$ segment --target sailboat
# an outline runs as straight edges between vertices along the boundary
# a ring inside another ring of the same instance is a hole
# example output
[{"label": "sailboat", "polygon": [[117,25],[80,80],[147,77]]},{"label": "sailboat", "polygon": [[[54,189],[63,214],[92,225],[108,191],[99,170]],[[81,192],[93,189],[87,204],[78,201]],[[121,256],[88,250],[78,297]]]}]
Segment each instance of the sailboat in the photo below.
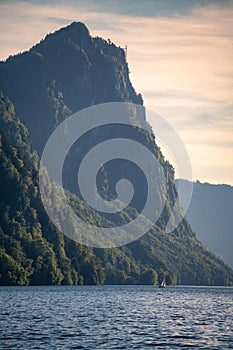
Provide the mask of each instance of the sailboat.
[{"label": "sailboat", "polygon": [[166,286],[166,282],[165,277],[164,277],[160,285],[159,284],[159,288],[165,288]]}]

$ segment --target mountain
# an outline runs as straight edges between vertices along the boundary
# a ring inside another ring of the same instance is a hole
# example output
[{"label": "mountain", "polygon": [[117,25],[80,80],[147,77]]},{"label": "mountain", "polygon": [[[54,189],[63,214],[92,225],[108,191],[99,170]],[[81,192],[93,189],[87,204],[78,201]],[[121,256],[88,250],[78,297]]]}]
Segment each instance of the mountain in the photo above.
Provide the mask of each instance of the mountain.
[{"label": "mountain", "polygon": [[42,151],[48,138],[57,125],[69,115],[91,105],[107,102],[125,101],[142,104],[141,94],[137,95],[130,82],[128,65],[125,60],[125,54],[124,50],[100,38],[92,38],[84,23],[72,23],[71,25],[52,34],[47,35],[45,39],[28,51],[10,58],[0,64],[1,87],[13,103],[18,114],[29,130],[34,146],[38,152]]},{"label": "mountain", "polygon": [[[187,212],[187,217],[193,229],[196,233],[198,239],[219,256],[233,268],[233,236],[231,219],[233,214],[233,186],[223,184],[219,185],[215,185],[207,183],[201,183],[198,181],[193,183],[193,193],[190,205]],[[181,182],[186,180],[177,180]]]},{"label": "mountain", "polygon": [[[121,179],[123,169],[139,191],[131,207],[116,217],[101,215],[90,209],[74,189],[74,180],[71,175],[74,162],[80,160],[93,145],[118,135],[133,138],[145,145],[155,154],[161,165],[165,174],[167,191],[165,206],[160,218],[147,234],[126,246],[105,249],[91,248],[74,242],[57,230],[50,221],[43,207],[38,189],[38,168],[40,155],[51,132],[66,118],[73,113],[85,107],[104,102],[132,102],[139,105],[143,103],[141,95],[136,93],[129,79],[129,72],[124,50],[105,40],[91,37],[85,25],[78,23],[73,23],[67,27],[49,35],[27,52],[11,57],[0,64],[0,86],[2,90],[0,97],[0,130],[1,134],[0,167],[1,184],[0,197],[0,224],[1,242],[0,257],[1,261],[0,284],[93,284],[156,283],[166,276],[167,283],[217,285],[233,285],[233,271],[197,240],[186,218],[178,226],[171,234],[166,233],[165,228],[177,196],[173,168],[164,158],[156,144],[154,138],[136,128],[124,130],[108,127],[105,131],[101,128],[84,136],[84,143],[76,144],[67,169],[67,196],[78,216],[90,223],[97,225],[103,223],[110,227],[117,222],[124,224],[131,220],[140,208],[143,197],[141,178],[131,164],[115,164],[112,171],[107,164],[101,171],[98,179],[103,195],[112,196],[112,182]],[[61,205],[59,197],[55,197],[51,205],[54,212],[59,212]],[[49,191],[55,193],[56,184],[52,184]],[[156,196],[160,196],[160,188]]]}]

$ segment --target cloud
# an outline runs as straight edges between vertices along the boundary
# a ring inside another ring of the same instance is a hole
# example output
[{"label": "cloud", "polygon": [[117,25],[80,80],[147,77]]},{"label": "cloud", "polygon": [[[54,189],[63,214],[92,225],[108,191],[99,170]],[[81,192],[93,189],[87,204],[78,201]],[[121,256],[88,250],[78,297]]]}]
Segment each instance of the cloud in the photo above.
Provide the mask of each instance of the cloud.
[{"label": "cloud", "polygon": [[[5,2],[0,3],[0,29],[2,34],[0,39],[1,55],[3,59],[9,55],[29,48],[47,34],[73,21],[82,21],[89,27],[91,34],[109,38],[115,43],[120,46],[128,45],[128,59],[132,82],[137,91],[142,93],[146,106],[165,116],[181,135],[190,153],[195,176],[201,180],[222,182],[227,181],[233,185],[233,167],[231,159],[233,159],[233,147],[231,141],[233,137],[233,110],[231,106],[233,99],[233,1],[167,1],[145,0],[144,4],[145,10],[142,9],[142,2],[136,1],[130,13],[128,2],[118,10],[119,0],[110,1],[105,7],[103,2],[91,1],[83,2],[79,1]],[[204,165],[200,154],[205,157]]]}]

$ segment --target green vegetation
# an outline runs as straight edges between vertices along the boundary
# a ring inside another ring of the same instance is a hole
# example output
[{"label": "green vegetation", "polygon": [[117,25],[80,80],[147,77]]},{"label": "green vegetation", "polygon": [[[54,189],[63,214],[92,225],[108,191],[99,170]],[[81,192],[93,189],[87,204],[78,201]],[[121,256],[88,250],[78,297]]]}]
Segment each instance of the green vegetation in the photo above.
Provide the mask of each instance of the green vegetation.
[{"label": "green vegetation", "polygon": [[[0,189],[0,285],[54,284],[125,284],[157,284],[164,274],[168,283],[217,284],[233,284],[233,278],[232,271],[197,241],[185,220],[177,231],[169,235],[156,226],[143,238],[124,247],[112,249],[93,249],[80,245],[65,237],[51,224],[43,208],[38,191],[38,157],[30,144],[26,127],[15,117],[13,105],[1,92],[0,96],[1,130],[7,130],[0,133],[0,181],[3,185]],[[75,196],[71,195],[77,209],[81,211],[80,215],[87,220],[100,220]],[[54,210],[59,210],[59,203],[57,200]]]},{"label": "green vegetation", "polygon": [[[12,57],[0,64],[1,87],[4,92],[0,92],[0,281],[0,285],[57,284],[157,284],[165,276],[168,284],[233,285],[233,271],[197,240],[186,218],[172,234],[166,234],[164,230],[177,194],[175,185],[173,168],[164,159],[154,140],[149,138],[146,133],[136,133],[139,141],[146,144],[156,155],[163,167],[166,178],[167,192],[166,205],[159,221],[145,236],[129,245],[112,249],[93,249],[77,243],[69,239],[56,229],[50,221],[42,205],[38,188],[38,172],[39,156],[48,137],[57,125],[70,114],[85,107],[102,102],[117,101],[127,101],[142,104],[141,96],[136,94],[129,80],[128,69],[123,50],[100,38],[92,38],[83,24],[75,23],[49,36],[28,52]],[[66,192],[69,199],[79,216],[85,220],[97,224],[107,222],[112,225],[111,218],[97,215],[74,193]],[[92,144],[114,136],[114,131],[110,128],[105,132],[100,130],[88,137],[82,145],[77,144],[75,150],[80,158]],[[107,166],[101,170],[100,178],[107,193],[111,188],[111,173]],[[117,218],[123,224],[137,213],[134,207]],[[135,183],[140,182],[133,169],[127,168],[129,174]],[[61,203],[57,197],[53,204],[54,211],[59,211]],[[120,177],[120,169],[114,168],[116,178]],[[131,136],[135,131],[130,130],[127,135]],[[69,191],[73,186],[66,187]]]}]

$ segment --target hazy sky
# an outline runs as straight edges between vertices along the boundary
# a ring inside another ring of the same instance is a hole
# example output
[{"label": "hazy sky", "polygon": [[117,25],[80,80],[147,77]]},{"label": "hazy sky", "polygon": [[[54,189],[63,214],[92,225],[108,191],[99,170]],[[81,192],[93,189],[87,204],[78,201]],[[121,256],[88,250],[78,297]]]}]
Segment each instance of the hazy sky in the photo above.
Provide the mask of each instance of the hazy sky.
[{"label": "hazy sky", "polygon": [[145,106],[164,116],[176,129],[182,138],[187,148],[192,162],[193,178],[214,183],[233,183],[233,1],[183,0],[147,0],[71,1],[47,0],[49,1],[0,1],[0,58],[4,59],[13,54],[28,49],[47,34],[74,21],[80,21],[85,23],[93,36],[101,36],[123,47],[128,44],[128,61],[131,73],[130,77],[137,92],[141,92],[144,98]]}]

